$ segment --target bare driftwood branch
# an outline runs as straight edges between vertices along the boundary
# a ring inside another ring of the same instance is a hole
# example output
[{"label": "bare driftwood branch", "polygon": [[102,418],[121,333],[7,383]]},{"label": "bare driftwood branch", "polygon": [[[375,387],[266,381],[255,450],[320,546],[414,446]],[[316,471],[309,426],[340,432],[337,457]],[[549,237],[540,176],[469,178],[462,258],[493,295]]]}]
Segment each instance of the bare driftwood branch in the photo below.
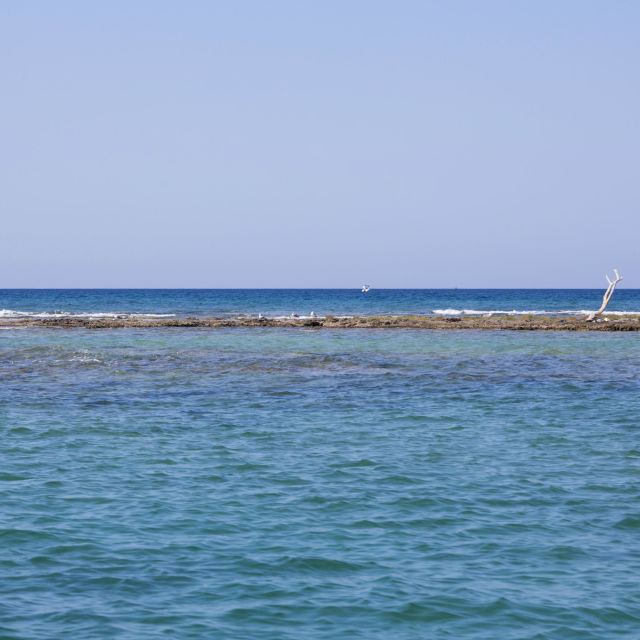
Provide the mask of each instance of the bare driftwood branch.
[{"label": "bare driftwood branch", "polygon": [[598,310],[591,313],[587,316],[586,321],[592,321],[605,310],[612,296],[617,283],[623,279],[619,274],[617,270],[614,268],[615,279],[612,281],[606,273],[606,278],[608,283],[608,287],[603,297],[603,301],[601,306]]}]

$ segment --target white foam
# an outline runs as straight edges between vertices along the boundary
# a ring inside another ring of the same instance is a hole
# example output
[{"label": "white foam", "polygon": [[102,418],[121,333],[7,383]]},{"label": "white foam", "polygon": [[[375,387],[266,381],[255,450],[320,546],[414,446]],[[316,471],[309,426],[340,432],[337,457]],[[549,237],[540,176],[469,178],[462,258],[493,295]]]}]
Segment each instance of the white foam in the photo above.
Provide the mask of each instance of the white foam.
[{"label": "white foam", "polygon": [[463,311],[461,310],[450,308],[446,308],[448,309],[435,309],[434,308],[433,313],[437,315],[459,315],[463,314]]},{"label": "white foam", "polygon": [[59,318],[84,318],[88,319],[109,318],[151,318],[174,317],[175,314],[134,313],[122,312],[81,312],[55,311],[25,311],[2,309],[0,312],[0,318],[32,318],[36,319]]},{"label": "white foam", "polygon": [[[593,312],[590,310],[579,309],[567,310],[493,310],[457,309],[449,308],[447,309],[434,309],[432,313],[435,315],[447,315],[451,316],[470,315],[486,316],[499,315],[509,315],[513,316],[526,315],[566,315],[575,316],[586,315]],[[639,315],[640,311],[605,311],[603,315],[614,315],[618,316],[633,315]]]}]

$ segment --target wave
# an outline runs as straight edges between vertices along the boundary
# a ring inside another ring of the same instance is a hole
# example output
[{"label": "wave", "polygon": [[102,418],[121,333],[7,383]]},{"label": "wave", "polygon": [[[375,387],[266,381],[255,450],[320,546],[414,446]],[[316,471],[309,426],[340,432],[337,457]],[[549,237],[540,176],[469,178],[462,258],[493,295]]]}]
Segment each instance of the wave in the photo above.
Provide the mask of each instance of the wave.
[{"label": "wave", "polygon": [[[431,312],[435,315],[457,316],[464,315],[474,316],[511,315],[515,316],[522,315],[549,315],[553,316],[558,315],[564,315],[575,316],[586,315],[594,311],[582,309],[576,310],[520,310],[483,310],[446,308],[448,309],[435,309]],[[623,316],[628,315],[639,315],[640,311],[605,311],[603,315]]]},{"label": "wave", "polygon": [[152,318],[175,317],[175,314],[167,313],[142,313],[120,312],[77,312],[56,310],[54,311],[24,311],[5,309],[0,310],[0,318],[32,318],[36,319],[57,318],[85,318],[89,319],[108,318]]},{"label": "wave", "polygon": [[[119,319],[138,318],[166,318],[175,317],[183,314],[169,313],[113,312],[79,312],[59,310],[47,311],[31,311],[4,309],[0,309],[0,319],[19,319],[23,318],[42,319],[65,318],[94,319],[103,319],[115,318]],[[539,316],[580,316],[590,314],[593,310],[579,309],[551,310],[537,309],[531,310],[469,309],[445,308],[426,311],[422,314],[426,317],[441,316],[522,316],[526,315]],[[263,316],[272,320],[324,320],[327,316],[323,314],[291,314],[283,315]],[[627,316],[640,315],[640,311],[605,311],[603,315],[612,316]],[[222,317],[229,315],[238,319],[248,319],[257,317],[256,313],[236,314],[223,314],[213,314]],[[383,315],[393,317],[414,314],[401,311],[397,313],[387,313],[361,314],[361,318],[370,315]],[[355,317],[350,314],[334,314],[335,319],[349,319]]]}]

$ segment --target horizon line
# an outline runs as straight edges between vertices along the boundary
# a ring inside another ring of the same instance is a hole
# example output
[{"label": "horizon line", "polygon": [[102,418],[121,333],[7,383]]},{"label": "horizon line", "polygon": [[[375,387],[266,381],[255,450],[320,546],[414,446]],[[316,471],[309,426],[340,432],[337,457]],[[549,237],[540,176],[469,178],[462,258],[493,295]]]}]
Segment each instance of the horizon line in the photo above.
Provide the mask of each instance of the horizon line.
[{"label": "horizon line", "polygon": [[[359,291],[362,285],[350,287],[156,287],[33,287],[1,287],[0,291],[16,291],[20,290],[27,291],[143,291],[147,290],[166,291],[183,291],[187,290],[200,291],[230,291],[234,290],[257,291],[332,291]],[[377,291],[446,291],[459,290],[468,291],[489,290],[498,291],[521,290],[564,290],[568,291],[577,290],[595,290],[606,289],[605,285],[601,287],[466,287],[459,286],[455,287],[371,287],[370,292]],[[640,288],[620,287],[618,290],[638,291]]]}]

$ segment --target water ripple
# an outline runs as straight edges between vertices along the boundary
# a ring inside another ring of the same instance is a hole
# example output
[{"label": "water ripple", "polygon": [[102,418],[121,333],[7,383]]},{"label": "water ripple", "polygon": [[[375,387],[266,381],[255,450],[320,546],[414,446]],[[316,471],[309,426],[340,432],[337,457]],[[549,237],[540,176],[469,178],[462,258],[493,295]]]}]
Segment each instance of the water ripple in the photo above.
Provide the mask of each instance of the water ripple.
[{"label": "water ripple", "polygon": [[172,330],[107,332],[5,331],[0,346],[0,493],[0,636],[10,638],[310,638],[421,638],[636,638],[639,623],[640,521],[640,343],[632,336],[609,334],[531,334],[406,332],[302,332],[294,330]]}]

